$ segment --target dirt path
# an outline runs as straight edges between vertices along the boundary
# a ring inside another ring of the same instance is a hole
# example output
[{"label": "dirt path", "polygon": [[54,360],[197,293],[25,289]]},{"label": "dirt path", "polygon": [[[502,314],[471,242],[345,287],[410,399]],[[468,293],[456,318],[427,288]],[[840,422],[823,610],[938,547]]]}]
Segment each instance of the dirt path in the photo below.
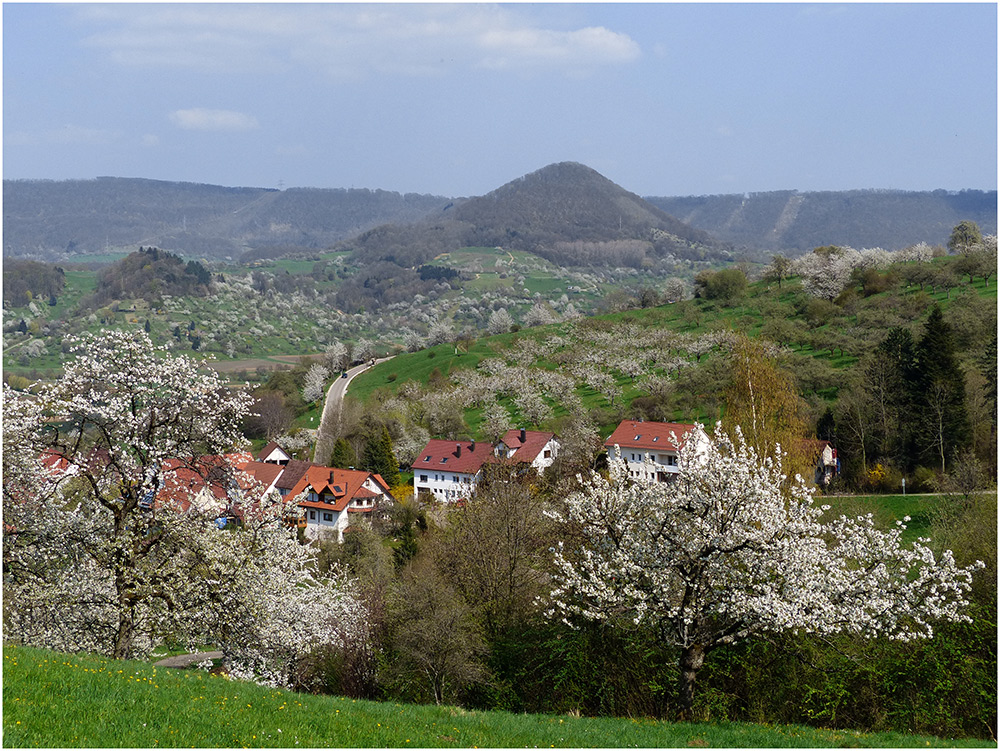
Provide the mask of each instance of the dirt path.
[{"label": "dirt path", "polygon": [[220,651],[213,651],[178,655],[162,659],[153,664],[159,667],[185,668],[198,663],[208,660],[221,659],[224,654]]}]

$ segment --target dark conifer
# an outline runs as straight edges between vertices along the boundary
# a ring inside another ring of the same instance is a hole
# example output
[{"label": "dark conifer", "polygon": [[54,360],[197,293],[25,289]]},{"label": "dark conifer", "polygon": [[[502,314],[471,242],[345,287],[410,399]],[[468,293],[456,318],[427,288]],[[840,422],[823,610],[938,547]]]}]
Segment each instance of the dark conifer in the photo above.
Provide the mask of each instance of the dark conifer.
[{"label": "dark conifer", "polygon": [[917,429],[917,439],[922,459],[933,461],[944,472],[947,462],[957,450],[967,445],[970,437],[970,429],[966,411],[964,378],[957,361],[951,328],[944,319],[940,307],[935,305],[925,325],[924,333],[916,348],[915,356],[914,402],[921,419]]},{"label": "dark conifer", "polygon": [[344,438],[339,438],[336,442],[329,461],[329,466],[344,469],[358,466],[356,453],[350,443]]}]

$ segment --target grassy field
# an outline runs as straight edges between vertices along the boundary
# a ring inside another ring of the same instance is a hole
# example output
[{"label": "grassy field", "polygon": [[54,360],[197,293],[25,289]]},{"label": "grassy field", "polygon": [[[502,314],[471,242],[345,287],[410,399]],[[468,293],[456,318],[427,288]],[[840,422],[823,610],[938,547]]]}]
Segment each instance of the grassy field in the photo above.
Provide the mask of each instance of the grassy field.
[{"label": "grassy field", "polygon": [[935,509],[947,500],[942,495],[921,495],[911,494],[905,496],[901,495],[841,496],[816,496],[816,503],[831,506],[825,518],[830,518],[842,515],[851,517],[872,513],[877,527],[884,530],[893,527],[896,521],[903,521],[906,516],[910,517],[902,536],[903,542],[907,544],[930,534]]},{"label": "grassy field", "polygon": [[866,734],[853,731],[734,723],[704,724],[673,723],[642,719],[585,718],[468,711],[453,707],[404,705],[300,694],[230,680],[194,670],[171,670],[140,662],[118,662],[102,658],[5,646],[3,673],[3,744],[5,748],[42,747],[395,747],[603,747],[995,747],[996,743],[974,740],[952,740],[892,733]]}]

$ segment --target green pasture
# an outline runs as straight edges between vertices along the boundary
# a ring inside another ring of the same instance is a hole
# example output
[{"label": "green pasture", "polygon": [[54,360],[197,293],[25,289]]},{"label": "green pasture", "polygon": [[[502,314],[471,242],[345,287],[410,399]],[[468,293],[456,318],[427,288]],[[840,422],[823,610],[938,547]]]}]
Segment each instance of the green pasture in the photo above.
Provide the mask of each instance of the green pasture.
[{"label": "green pasture", "polygon": [[824,519],[836,518],[841,515],[852,517],[872,513],[877,528],[885,530],[893,527],[897,521],[903,521],[905,516],[911,517],[901,537],[905,543],[915,542],[918,537],[929,536],[936,511],[944,504],[950,502],[946,496],[935,494],[912,494],[908,495],[890,495],[816,496],[815,501],[816,505],[830,505],[830,510],[825,514]]},{"label": "green pasture", "polygon": [[209,747],[302,748],[569,747],[577,748],[666,747],[989,747],[997,744],[976,740],[950,740],[924,736],[743,723],[673,723],[641,718],[623,719],[471,711],[449,706],[420,706],[295,693],[232,680],[200,671],[159,668],[147,662],[114,660],[5,645],[3,669],[3,732],[5,748],[48,747],[101,748]]}]

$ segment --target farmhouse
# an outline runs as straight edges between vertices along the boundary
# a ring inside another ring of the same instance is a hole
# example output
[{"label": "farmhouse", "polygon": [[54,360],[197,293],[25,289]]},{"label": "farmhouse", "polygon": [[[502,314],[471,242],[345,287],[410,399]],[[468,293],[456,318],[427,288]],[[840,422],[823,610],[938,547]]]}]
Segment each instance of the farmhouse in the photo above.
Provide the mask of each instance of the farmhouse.
[{"label": "farmhouse", "polygon": [[604,443],[610,459],[623,459],[631,477],[664,482],[671,480],[678,472],[678,450],[686,440],[709,441],[704,431],[692,424],[650,422],[626,420],[621,422]]}]

